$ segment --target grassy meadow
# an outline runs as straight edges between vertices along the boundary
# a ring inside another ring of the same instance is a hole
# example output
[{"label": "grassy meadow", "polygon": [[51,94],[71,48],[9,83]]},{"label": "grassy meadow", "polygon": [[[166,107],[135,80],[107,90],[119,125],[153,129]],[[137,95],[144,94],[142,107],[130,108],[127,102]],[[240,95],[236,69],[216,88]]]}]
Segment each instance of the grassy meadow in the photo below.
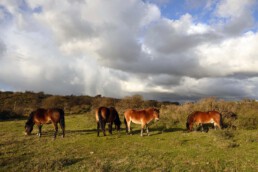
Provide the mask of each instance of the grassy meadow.
[{"label": "grassy meadow", "polygon": [[42,137],[38,139],[37,130],[35,126],[31,136],[24,136],[24,126],[25,120],[20,120],[4,121],[0,122],[0,171],[258,171],[258,129],[232,129],[216,130],[210,129],[209,132],[193,132],[189,133],[185,131],[185,127],[183,122],[176,123],[171,123],[168,118],[162,117],[162,112],[160,121],[153,123],[150,127],[150,136],[140,137],[140,125],[132,125],[134,135],[125,135],[125,126],[123,123],[121,133],[115,132],[111,135],[104,136],[97,137],[95,120],[92,113],[78,115],[71,115],[66,117],[66,137],[62,139],[60,129],[57,139],[53,140],[53,125],[44,125],[42,131]]}]

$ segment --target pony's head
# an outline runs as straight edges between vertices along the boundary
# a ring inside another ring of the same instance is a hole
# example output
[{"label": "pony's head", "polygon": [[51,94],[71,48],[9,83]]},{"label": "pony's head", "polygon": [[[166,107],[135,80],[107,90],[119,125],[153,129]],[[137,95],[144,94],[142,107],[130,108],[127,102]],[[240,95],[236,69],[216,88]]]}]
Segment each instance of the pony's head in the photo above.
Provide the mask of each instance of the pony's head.
[{"label": "pony's head", "polygon": [[187,119],[186,126],[186,127],[188,131],[192,131],[194,123],[193,124],[192,118],[192,114],[190,114]]},{"label": "pony's head", "polygon": [[33,116],[35,112],[31,112],[30,116],[29,117],[29,118],[25,124],[25,135],[30,135],[33,129],[34,124],[33,120]]},{"label": "pony's head", "polygon": [[120,129],[121,125],[121,121],[119,120],[120,121],[115,121],[115,127],[118,132],[121,128]]},{"label": "pony's head", "polygon": [[159,119],[159,109],[154,108],[153,111],[153,113],[155,121],[158,121]]},{"label": "pony's head", "polygon": [[26,122],[25,125],[25,135],[30,135],[33,129],[33,125],[35,124],[28,122]]},{"label": "pony's head", "polygon": [[190,126],[188,122],[187,121],[186,126],[187,130],[189,131],[190,130]]}]

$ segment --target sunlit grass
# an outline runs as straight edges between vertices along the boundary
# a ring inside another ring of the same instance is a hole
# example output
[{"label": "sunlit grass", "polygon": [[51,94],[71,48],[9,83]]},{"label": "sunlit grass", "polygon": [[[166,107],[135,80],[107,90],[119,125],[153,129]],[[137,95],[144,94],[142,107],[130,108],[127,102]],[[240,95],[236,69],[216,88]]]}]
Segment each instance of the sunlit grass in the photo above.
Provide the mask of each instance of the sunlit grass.
[{"label": "sunlit grass", "polygon": [[[66,137],[63,139],[60,132],[55,141],[53,135],[54,130],[52,125],[44,125],[42,131],[42,138],[36,137],[37,129],[35,127],[31,136],[25,136],[23,133],[25,120],[0,122],[0,171],[257,171],[258,167],[258,139],[257,130],[211,130],[207,133],[197,132],[193,132],[189,133],[184,131],[184,126],[178,126],[168,125],[168,121],[161,121],[154,123],[150,126],[150,136],[140,137],[140,126],[133,124],[134,135],[126,135],[123,129],[120,134],[115,131],[113,135],[104,136],[97,137],[96,126],[93,115],[89,114],[84,115],[66,116]],[[123,124],[121,128],[125,128]]]}]

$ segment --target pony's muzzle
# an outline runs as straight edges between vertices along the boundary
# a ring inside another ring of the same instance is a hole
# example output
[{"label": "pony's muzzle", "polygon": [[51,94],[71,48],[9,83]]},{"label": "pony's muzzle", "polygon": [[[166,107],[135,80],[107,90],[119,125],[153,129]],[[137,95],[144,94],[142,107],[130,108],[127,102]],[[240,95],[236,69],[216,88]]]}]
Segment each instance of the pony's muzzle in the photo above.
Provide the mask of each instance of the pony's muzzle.
[{"label": "pony's muzzle", "polygon": [[159,118],[156,118],[155,121],[159,121]]}]

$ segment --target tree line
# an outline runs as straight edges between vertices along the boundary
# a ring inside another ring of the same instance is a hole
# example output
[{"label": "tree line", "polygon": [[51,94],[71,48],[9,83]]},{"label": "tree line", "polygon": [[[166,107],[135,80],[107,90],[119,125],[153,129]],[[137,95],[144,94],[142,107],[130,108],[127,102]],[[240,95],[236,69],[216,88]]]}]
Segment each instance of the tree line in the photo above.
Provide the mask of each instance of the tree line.
[{"label": "tree line", "polygon": [[23,118],[28,116],[30,112],[40,107],[43,108],[60,108],[64,109],[64,110],[67,115],[72,114],[81,114],[90,112],[100,106],[112,106],[116,107],[120,112],[127,108],[132,108],[139,109],[147,107],[161,107],[162,104],[174,104],[178,105],[178,102],[161,102],[154,100],[144,100],[141,95],[137,95],[129,96],[119,99],[108,97],[104,97],[100,95],[93,96],[81,95],[80,96],[70,95],[63,96],[57,95],[46,94],[43,92],[39,92],[37,93],[29,91],[23,92],[9,92],[11,91],[3,92],[0,91],[0,120],[18,118]]}]

